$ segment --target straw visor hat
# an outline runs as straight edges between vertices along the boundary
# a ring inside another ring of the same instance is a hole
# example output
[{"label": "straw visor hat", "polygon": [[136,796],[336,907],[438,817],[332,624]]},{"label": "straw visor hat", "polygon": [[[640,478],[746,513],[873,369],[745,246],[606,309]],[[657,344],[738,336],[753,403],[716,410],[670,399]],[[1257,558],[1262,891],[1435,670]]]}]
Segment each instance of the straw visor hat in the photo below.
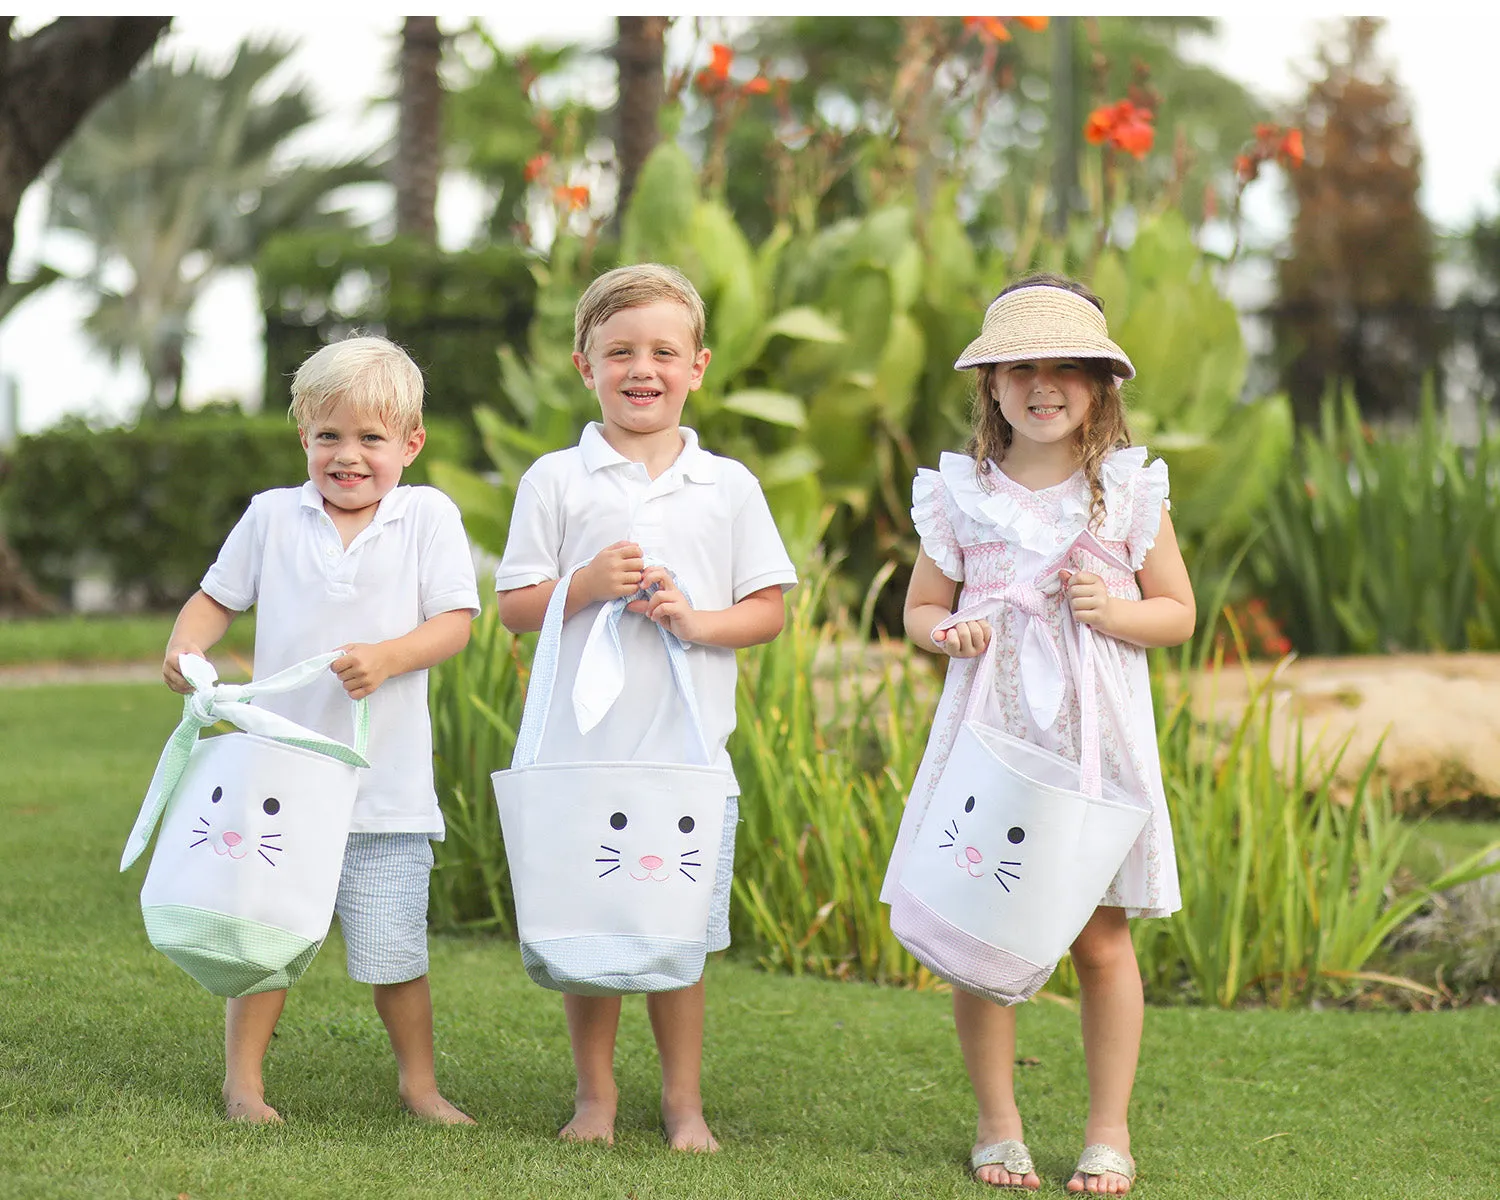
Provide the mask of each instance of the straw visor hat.
[{"label": "straw visor hat", "polygon": [[979,337],[972,342],[954,364],[957,371],[989,363],[1017,362],[1041,358],[1107,358],[1120,379],[1132,379],[1136,373],[1128,357],[1108,336],[1104,314],[1088,300],[1072,291],[1048,285],[1022,287],[1000,296],[988,307]]}]

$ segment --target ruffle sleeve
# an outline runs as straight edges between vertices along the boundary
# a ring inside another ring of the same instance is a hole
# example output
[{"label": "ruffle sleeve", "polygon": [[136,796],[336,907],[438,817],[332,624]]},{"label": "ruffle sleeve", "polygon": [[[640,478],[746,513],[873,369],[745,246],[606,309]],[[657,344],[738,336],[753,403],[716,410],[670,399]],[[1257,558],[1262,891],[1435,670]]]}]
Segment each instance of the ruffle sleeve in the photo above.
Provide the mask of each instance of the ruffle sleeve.
[{"label": "ruffle sleeve", "polygon": [[913,483],[912,519],[920,538],[922,548],[945,575],[956,582],[962,582],[964,577],[962,554],[949,506],[948,488],[939,472],[919,467]]},{"label": "ruffle sleeve", "polygon": [[1130,520],[1125,539],[1129,552],[1129,559],[1132,570],[1139,571],[1155,542],[1159,529],[1164,505],[1170,508],[1168,469],[1165,461],[1159,458],[1134,473],[1130,481]]}]

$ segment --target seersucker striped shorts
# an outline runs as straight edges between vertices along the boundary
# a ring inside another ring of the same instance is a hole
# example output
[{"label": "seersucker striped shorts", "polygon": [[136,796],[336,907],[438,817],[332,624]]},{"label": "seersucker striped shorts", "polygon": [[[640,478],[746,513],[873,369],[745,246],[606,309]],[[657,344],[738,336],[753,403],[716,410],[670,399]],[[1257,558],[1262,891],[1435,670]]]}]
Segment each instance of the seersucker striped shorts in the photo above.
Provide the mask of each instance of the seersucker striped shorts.
[{"label": "seersucker striped shorts", "polygon": [[429,879],[434,859],[428,834],[422,833],[357,832],[349,834],[335,907],[347,948],[347,971],[354,981],[373,984],[396,984],[419,978],[428,972],[427,921]]}]

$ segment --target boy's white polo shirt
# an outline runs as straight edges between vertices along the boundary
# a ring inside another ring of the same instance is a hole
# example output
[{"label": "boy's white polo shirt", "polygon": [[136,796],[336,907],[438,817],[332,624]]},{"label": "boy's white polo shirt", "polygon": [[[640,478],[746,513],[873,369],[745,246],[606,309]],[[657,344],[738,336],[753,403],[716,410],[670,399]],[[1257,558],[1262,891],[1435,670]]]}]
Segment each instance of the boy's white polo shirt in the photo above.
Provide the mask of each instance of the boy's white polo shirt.
[{"label": "boy's white polo shirt", "polygon": [[[496,571],[496,590],[503,592],[555,579],[617,541],[636,541],[645,554],[665,562],[696,609],[721,610],[768,586],[791,589],[797,578],[757,479],[742,463],[703,450],[693,429],[680,428],[685,445],[675,462],[653,481],[642,464],[629,461],[605,442],[600,422],[587,425],[577,446],[540,457],[519,481],[504,557]],[[571,617],[564,626],[556,695],[541,746],[540,761],[684,761],[684,716],[658,630],[647,617],[626,612],[619,627],[625,654],[626,690],[602,722],[585,737],[578,730],[570,699],[584,644],[599,606],[592,605]],[[735,725],[735,651],[694,644],[688,650],[706,740],[719,766],[731,765],[724,746]]]},{"label": "boy's white polo shirt", "polygon": [[[479,603],[472,558],[458,508],[444,493],[427,486],[397,486],[382,499],[373,520],[345,549],[315,485],[309,481],[300,486],[259,493],[224,542],[217,559],[201,581],[203,592],[236,612],[256,606],[255,678],[264,678],[305,659],[354,642],[372,643],[402,636],[434,616],[461,608],[477,614]],[[427,670],[389,678],[370,696],[369,769],[362,771],[350,831],[426,833],[441,838],[444,827],[433,782]],[[333,673],[298,691],[256,699],[255,703],[346,743],[353,739],[351,701]]]}]

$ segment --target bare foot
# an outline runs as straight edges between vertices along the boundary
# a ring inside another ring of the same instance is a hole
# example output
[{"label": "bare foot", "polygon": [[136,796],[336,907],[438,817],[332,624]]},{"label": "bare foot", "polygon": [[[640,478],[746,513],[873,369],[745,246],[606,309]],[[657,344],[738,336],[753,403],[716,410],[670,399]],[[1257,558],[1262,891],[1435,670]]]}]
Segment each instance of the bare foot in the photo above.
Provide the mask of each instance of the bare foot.
[{"label": "bare foot", "polygon": [[719,1145],[707,1125],[700,1105],[671,1110],[664,1105],[662,1115],[664,1127],[669,1147],[674,1150],[705,1153],[718,1152]]},{"label": "bare foot", "polygon": [[[1131,1191],[1132,1181],[1130,1176],[1114,1170],[1104,1169],[1091,1174],[1077,1169],[1066,1185],[1068,1192],[1078,1194],[1122,1195]],[[1112,1164],[1118,1166],[1128,1165],[1132,1173],[1135,1165],[1134,1160],[1128,1153],[1129,1139],[1128,1131],[1122,1130],[1107,1138],[1086,1135],[1086,1141],[1090,1147],[1102,1145],[1106,1151],[1111,1150],[1118,1154],[1124,1162]]]},{"label": "bare foot", "polygon": [[608,1145],[614,1145],[614,1122],[617,1104],[616,1099],[599,1099],[587,1100],[577,1097],[573,1117],[559,1132],[559,1138],[566,1141],[587,1142],[603,1142]]},{"label": "bare foot", "polygon": [[235,1122],[250,1124],[267,1124],[284,1123],[279,1113],[265,1102],[262,1095],[258,1093],[248,1093],[238,1094],[225,1091],[223,1095],[226,1119]]},{"label": "bare foot", "polygon": [[402,1096],[403,1106],[414,1116],[430,1123],[450,1125],[471,1125],[476,1124],[475,1120],[448,1101],[437,1091],[420,1096]]},{"label": "bare foot", "polygon": [[[973,1173],[975,1179],[990,1186],[1039,1190],[1042,1181],[1034,1170],[1019,1173],[1008,1171],[1001,1162],[978,1167]],[[989,1125],[981,1124],[976,1133],[976,1143],[971,1154],[971,1158],[981,1150],[998,1142],[1009,1140],[1022,1141],[1022,1126],[1018,1117]]]}]

